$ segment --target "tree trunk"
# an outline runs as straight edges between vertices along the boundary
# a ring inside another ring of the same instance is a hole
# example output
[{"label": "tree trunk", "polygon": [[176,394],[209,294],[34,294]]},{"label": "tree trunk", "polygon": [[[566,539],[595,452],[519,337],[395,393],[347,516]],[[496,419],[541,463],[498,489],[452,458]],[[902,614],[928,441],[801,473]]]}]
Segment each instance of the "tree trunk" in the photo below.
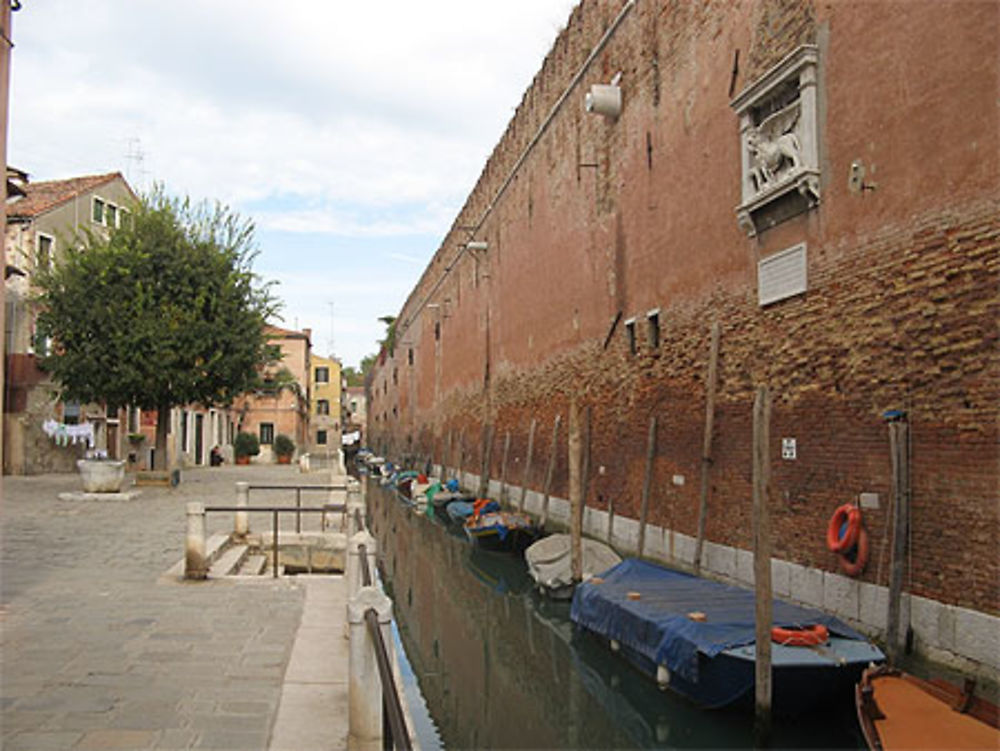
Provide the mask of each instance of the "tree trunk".
[{"label": "tree trunk", "polygon": [[170,415],[171,409],[170,405],[162,405],[157,408],[157,421],[153,470],[169,470],[167,453]]}]

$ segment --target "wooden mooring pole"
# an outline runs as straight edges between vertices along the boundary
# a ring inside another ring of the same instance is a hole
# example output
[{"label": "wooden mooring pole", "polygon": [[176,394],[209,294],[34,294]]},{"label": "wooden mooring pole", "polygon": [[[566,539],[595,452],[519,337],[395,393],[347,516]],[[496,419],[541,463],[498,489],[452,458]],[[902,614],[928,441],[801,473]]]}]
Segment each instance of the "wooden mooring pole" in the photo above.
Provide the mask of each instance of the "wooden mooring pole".
[{"label": "wooden mooring pole", "polygon": [[480,478],[477,497],[482,498],[488,497],[489,489],[489,474],[491,469],[491,465],[494,433],[494,426],[489,422],[484,428],[484,432],[483,451],[481,465]]},{"label": "wooden mooring pole", "polygon": [[508,459],[511,440],[510,432],[506,431],[505,436],[501,464],[499,500],[502,506],[506,502],[507,488],[506,482],[507,480],[507,473]]},{"label": "wooden mooring pole", "polygon": [[717,370],[719,347],[720,327],[717,321],[712,324],[709,365],[706,388],[706,410],[701,467],[700,500],[694,565],[695,573],[700,573],[707,515],[709,488],[709,471],[711,464],[711,450],[714,425],[715,394],[717,385]]},{"label": "wooden mooring pole", "polygon": [[756,647],[755,674],[755,735],[758,747],[766,747],[771,729],[772,688],[771,655],[772,602],[770,529],[767,504],[770,475],[769,449],[770,443],[770,421],[771,403],[767,386],[757,388],[753,410],[752,482],[753,506]]},{"label": "wooden mooring pole", "polygon": [[543,498],[540,522],[540,527],[544,528],[547,521],[551,488],[554,474],[557,456],[558,436],[559,427],[561,422],[561,415],[557,414],[554,420],[552,438],[543,492]]},{"label": "wooden mooring pole", "polygon": [[905,638],[900,635],[901,627],[902,593],[909,527],[910,487],[909,468],[909,436],[908,425],[902,418],[889,422],[889,432],[892,469],[892,541],[886,636],[889,661],[894,664],[904,652]]},{"label": "wooden mooring pole", "polygon": [[579,408],[578,403],[574,400],[570,402],[568,425],[568,453],[571,553],[571,575],[574,582],[580,582],[582,578],[582,541],[583,489],[582,466],[583,456]]},{"label": "wooden mooring pole", "polygon": [[645,545],[645,536],[647,523],[653,471],[656,449],[656,441],[657,419],[655,415],[650,418],[647,441],[647,447],[644,480],[642,491],[637,550],[637,557],[642,558]]},{"label": "wooden mooring pole", "polygon": [[526,458],[522,477],[520,497],[520,501],[518,505],[519,510],[524,510],[528,483],[530,479],[530,474],[533,457],[534,441],[537,424],[537,420],[533,417],[530,424]]}]

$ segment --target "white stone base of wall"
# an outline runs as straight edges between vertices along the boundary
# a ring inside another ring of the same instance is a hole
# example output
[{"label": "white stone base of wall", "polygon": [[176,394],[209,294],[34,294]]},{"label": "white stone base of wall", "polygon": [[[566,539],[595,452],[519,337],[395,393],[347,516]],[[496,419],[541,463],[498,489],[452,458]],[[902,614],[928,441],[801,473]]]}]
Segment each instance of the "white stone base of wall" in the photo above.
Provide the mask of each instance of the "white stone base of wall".
[{"label": "white stone base of wall", "polygon": [[[978,611],[946,604],[927,598],[903,594],[901,630],[912,627],[914,650],[922,656],[965,672],[987,676],[995,680],[1000,669],[1000,618]],[[839,574],[807,567],[788,561],[772,559],[772,586],[775,596],[836,615],[871,638],[884,638],[887,623],[888,587],[859,581]],[[753,587],[753,553],[747,550],[705,542],[701,572],[711,578]],[[644,557],[688,571],[693,567],[696,540],[691,536],[650,524],[646,528]],[[636,555],[638,546],[639,524],[636,519],[615,515],[612,546],[625,555]],[[584,534],[608,542],[608,512],[588,507],[584,515]],[[570,508],[568,500],[550,496],[547,520],[555,527],[568,527]],[[542,513],[543,494],[529,489],[525,494],[524,510],[536,516]],[[521,487],[507,484],[503,494],[508,504],[518,506],[521,498]],[[463,472],[459,481],[463,488],[479,488],[479,475]],[[490,480],[488,496],[501,498],[501,486],[498,480]],[[455,477],[455,469],[448,469],[448,477]],[[436,474],[442,476],[442,467],[435,467]]]}]

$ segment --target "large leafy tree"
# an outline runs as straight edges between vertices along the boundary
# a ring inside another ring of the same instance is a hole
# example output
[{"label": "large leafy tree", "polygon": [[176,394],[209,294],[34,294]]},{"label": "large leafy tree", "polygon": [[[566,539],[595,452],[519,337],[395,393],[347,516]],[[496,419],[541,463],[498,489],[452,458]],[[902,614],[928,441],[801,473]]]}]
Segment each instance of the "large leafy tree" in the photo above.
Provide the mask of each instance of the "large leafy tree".
[{"label": "large leafy tree", "polygon": [[229,404],[235,396],[259,385],[259,369],[273,356],[264,336],[264,323],[277,309],[270,287],[251,270],[257,252],[253,224],[223,206],[171,198],[159,186],[139,200],[123,225],[106,236],[88,232],[51,270],[39,276],[37,334],[51,339],[53,345],[41,364],[61,386],[66,398],[119,406],[132,405],[157,412],[156,465],[164,469],[170,408],[188,403]]}]

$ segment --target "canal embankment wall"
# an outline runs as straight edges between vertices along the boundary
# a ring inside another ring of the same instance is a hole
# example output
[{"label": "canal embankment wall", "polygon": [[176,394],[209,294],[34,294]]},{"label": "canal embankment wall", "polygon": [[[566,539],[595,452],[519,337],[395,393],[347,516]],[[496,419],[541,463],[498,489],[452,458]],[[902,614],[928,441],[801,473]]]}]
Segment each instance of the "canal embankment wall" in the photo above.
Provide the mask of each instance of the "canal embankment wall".
[{"label": "canal embankment wall", "polygon": [[[647,461],[651,457],[647,552],[671,543],[679,560],[698,532],[702,469],[708,470],[705,569],[744,581],[751,544],[751,411],[754,388],[767,384],[773,397],[770,498],[776,592],[880,628],[890,573],[893,470],[886,413],[908,422],[910,519],[904,587],[917,648],[946,652],[996,669],[1000,646],[1000,505],[998,501],[1000,194],[1000,132],[996,103],[1000,5],[968,4],[958,14],[935,2],[821,4],[799,0],[687,3],[583,1],[568,20],[443,242],[404,305],[369,379],[369,442],[394,457],[410,456],[526,487],[532,500],[547,487],[554,498],[568,497],[567,416],[572,401],[588,413],[587,519],[599,519],[613,505],[616,535],[638,526]],[[845,577],[824,542],[832,511],[847,501],[861,504],[872,554],[860,577]],[[616,118],[585,109],[594,85],[617,86],[622,104]],[[709,384],[713,323],[720,328],[714,391]],[[760,157],[760,141],[781,154],[771,162]],[[706,442],[706,405],[712,404],[712,426]]]}]

